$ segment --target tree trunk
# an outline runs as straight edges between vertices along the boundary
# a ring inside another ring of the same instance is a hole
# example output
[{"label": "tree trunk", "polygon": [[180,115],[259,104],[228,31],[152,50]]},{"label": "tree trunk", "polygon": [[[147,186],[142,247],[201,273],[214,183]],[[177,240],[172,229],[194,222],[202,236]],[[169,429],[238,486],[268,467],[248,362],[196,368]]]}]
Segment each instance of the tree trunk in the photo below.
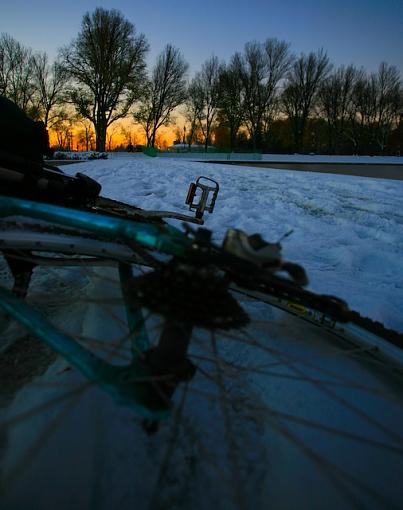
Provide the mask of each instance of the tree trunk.
[{"label": "tree trunk", "polygon": [[155,147],[156,137],[156,130],[157,129],[153,128],[150,141],[150,145],[153,149]]},{"label": "tree trunk", "polygon": [[98,123],[94,125],[96,136],[96,151],[101,152],[105,152],[106,142],[106,138],[107,126],[105,121],[98,121]]},{"label": "tree trunk", "polygon": [[230,147],[231,153],[234,149],[235,145],[235,129],[231,124],[230,127]]},{"label": "tree trunk", "polygon": [[208,122],[206,125],[205,146],[205,150],[206,154],[208,152],[208,148],[210,132],[210,128]]},{"label": "tree trunk", "polygon": [[329,154],[333,154],[335,153],[334,146],[334,134],[333,125],[330,123],[332,122],[328,120],[327,124],[327,128],[328,148],[328,152]]}]

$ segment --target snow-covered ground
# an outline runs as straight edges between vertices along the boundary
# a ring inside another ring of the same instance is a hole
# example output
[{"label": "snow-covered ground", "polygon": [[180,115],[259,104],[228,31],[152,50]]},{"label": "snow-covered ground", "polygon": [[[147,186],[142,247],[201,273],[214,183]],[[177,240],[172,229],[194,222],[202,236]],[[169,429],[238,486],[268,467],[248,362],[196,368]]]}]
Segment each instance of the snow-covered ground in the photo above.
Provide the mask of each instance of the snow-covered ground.
[{"label": "snow-covered ground", "polygon": [[[331,294],[344,298],[352,308],[403,332],[403,214],[402,210],[403,182],[348,176],[208,164],[173,159],[151,158],[141,155],[116,154],[104,161],[89,162],[63,167],[68,173],[83,172],[98,180],[103,186],[102,193],[106,196],[148,209],[187,211],[184,201],[189,183],[201,174],[213,178],[220,183],[220,191],[213,216],[206,215],[206,228],[213,230],[215,240],[221,241],[228,228],[239,228],[251,234],[257,232],[270,241],[276,241],[290,230],[295,232],[283,242],[283,254],[285,258],[303,265],[310,276],[310,290]],[[350,162],[362,159],[349,157]]]},{"label": "snow-covered ground", "polygon": [[[372,358],[361,359],[356,349],[325,338],[323,331],[264,305],[246,300],[242,303],[254,321],[245,335],[219,338],[219,358],[202,331],[197,331],[192,353],[199,368],[186,391],[183,384],[174,399],[179,406],[155,436],[147,437],[131,409],[119,407],[96,386],[83,386],[83,377],[60,358],[44,375],[21,390],[4,418],[9,422],[7,442],[0,443],[4,508],[111,509],[248,509],[397,508],[402,500],[401,475],[403,468],[403,421],[401,381]],[[186,211],[184,200],[189,182],[201,174],[218,180],[221,187],[214,214],[206,217],[206,227],[211,229],[217,242],[221,241],[227,228],[237,227],[275,242],[292,229],[294,233],[283,241],[283,257],[303,265],[310,276],[310,289],[344,298],[355,309],[403,332],[402,252],[403,244],[402,181],[208,164],[171,159],[148,158],[141,155],[116,155],[107,160],[89,162],[63,167],[68,173],[84,172],[102,182],[103,195],[149,209]],[[84,316],[81,334],[114,345],[120,344],[123,311],[116,304],[114,276],[106,272],[89,284],[84,273],[75,281],[66,272],[67,286],[61,287],[57,278],[37,275],[37,289],[47,298],[61,295],[52,312],[65,328],[77,328],[68,318]],[[88,294],[88,312],[80,305]],[[223,385],[219,380],[220,369],[226,375]],[[102,297],[105,307],[96,306]]]}]

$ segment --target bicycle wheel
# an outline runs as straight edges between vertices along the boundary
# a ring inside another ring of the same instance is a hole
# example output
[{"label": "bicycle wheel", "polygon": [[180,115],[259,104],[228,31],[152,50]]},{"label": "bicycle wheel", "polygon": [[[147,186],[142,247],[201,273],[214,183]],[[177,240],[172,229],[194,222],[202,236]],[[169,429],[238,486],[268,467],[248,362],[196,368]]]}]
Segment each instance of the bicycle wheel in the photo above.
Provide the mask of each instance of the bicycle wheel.
[{"label": "bicycle wheel", "polygon": [[[401,372],[367,348],[350,344],[339,337],[250,296],[233,293],[232,298],[241,308],[222,307],[222,297],[208,291],[206,308],[217,320],[199,321],[193,329],[187,355],[196,369],[192,379],[179,385],[173,395],[170,416],[161,422],[158,432],[150,436],[144,429],[144,418],[125,405],[117,405],[110,395],[89,381],[61,357],[49,357],[36,372],[22,380],[11,404],[3,404],[1,423],[2,508],[93,508],[251,508],[398,508],[402,499],[400,480],[403,469],[403,391]],[[101,253],[69,255],[58,252],[46,252],[47,262],[56,257],[58,266],[35,268],[26,301],[57,328],[112,364],[125,367],[133,355],[132,334],[116,267],[97,267],[102,262],[128,263],[128,258]],[[144,306],[142,311],[151,345],[158,345],[166,317]],[[182,295],[164,293],[163,304],[178,311],[186,304]],[[150,269],[132,260],[133,277],[150,273]],[[18,370],[23,370],[23,353],[18,352]],[[194,310],[199,297],[185,311]],[[6,361],[10,353],[6,351],[1,355]],[[12,280],[4,275],[6,287]],[[159,383],[157,376],[149,384]]]}]

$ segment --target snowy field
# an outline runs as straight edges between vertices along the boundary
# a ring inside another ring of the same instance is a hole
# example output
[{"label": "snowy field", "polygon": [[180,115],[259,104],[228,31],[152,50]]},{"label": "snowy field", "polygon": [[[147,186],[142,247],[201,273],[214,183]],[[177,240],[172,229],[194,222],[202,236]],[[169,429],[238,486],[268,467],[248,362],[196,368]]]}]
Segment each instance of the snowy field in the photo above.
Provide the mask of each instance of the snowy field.
[{"label": "snowy field", "polygon": [[[150,510],[306,509],[398,508],[403,498],[401,483],[403,468],[403,397],[402,382],[377,361],[324,336],[324,331],[262,304],[245,300],[242,304],[253,319],[250,330],[219,338],[219,358],[206,331],[197,331],[191,349],[199,368],[189,386],[181,385],[174,398],[177,407],[155,436],[146,436],[137,415],[88,382],[60,358],[44,374],[21,389],[10,407],[0,413],[0,433],[3,419],[9,424],[6,440],[0,435],[0,507],[7,509],[108,510],[112,508]],[[217,165],[133,155],[112,155],[110,159],[63,166],[67,173],[83,172],[100,181],[103,195],[148,209],[186,211],[184,201],[189,183],[201,174],[215,179],[221,184],[214,214],[206,217],[205,227],[212,230],[219,244],[228,228],[236,227],[274,241],[293,230],[283,243],[283,257],[306,267],[312,290],[345,298],[352,308],[403,332],[403,215],[402,211],[403,181],[358,178],[349,176]],[[57,277],[38,272],[32,294],[52,296],[51,311],[63,328],[80,328],[80,334],[109,347],[121,344],[122,333],[108,310],[96,305],[100,297],[110,301],[114,317],[125,313],[116,303],[116,284],[109,273],[89,284],[85,273],[74,281],[66,269],[67,285],[61,287]],[[220,366],[224,366],[225,386],[219,380]]]},{"label": "snowy field", "polygon": [[[283,242],[283,257],[306,267],[310,280],[310,289],[316,292],[332,294],[345,299],[352,308],[397,330],[403,331],[403,214],[402,210],[403,182],[350,176],[228,166],[123,154],[113,156],[108,160],[83,163],[64,167],[64,171],[73,174],[78,171],[86,173],[100,182],[103,187],[102,193],[106,196],[148,209],[186,211],[184,201],[189,183],[201,174],[219,181],[220,191],[213,216],[206,215],[205,226],[213,231],[215,240],[220,242],[228,228],[240,228],[251,234],[258,232],[269,241],[275,242],[290,230],[295,232]],[[362,158],[347,157],[349,162],[362,161]],[[386,158],[367,158],[372,161],[380,159],[384,162]],[[395,163],[403,158],[389,158]]]}]

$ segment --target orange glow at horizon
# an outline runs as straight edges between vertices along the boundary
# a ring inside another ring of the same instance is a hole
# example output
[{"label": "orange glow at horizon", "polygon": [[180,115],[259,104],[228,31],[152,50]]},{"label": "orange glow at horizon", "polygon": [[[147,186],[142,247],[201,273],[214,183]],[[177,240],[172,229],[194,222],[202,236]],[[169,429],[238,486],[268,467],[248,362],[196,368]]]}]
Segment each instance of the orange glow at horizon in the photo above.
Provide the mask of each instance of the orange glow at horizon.
[{"label": "orange glow at horizon", "polygon": [[[128,119],[123,119],[109,126],[107,133],[107,150],[113,150],[120,146],[126,147],[130,140],[133,145],[146,145],[146,139],[144,131],[139,124],[135,124]],[[58,134],[55,129],[49,127],[49,139],[51,147],[57,147],[61,140],[65,146],[75,151],[86,151],[85,130],[78,122],[66,128],[64,132]],[[176,138],[175,133],[178,124],[172,124],[172,126],[160,128],[157,133],[157,144],[158,148],[165,148],[172,144]],[[91,138],[93,149],[95,151],[95,137],[93,127],[91,124]],[[90,147],[91,143],[89,143],[89,151]]]}]

